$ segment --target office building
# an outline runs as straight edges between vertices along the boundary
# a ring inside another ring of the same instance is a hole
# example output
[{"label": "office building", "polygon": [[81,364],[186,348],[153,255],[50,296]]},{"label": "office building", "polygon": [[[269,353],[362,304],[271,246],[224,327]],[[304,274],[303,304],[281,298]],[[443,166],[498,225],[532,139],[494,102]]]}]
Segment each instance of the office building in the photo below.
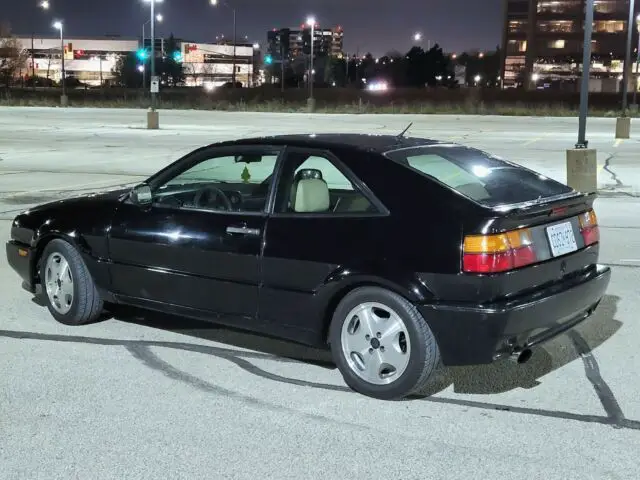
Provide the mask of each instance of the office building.
[{"label": "office building", "polygon": [[[72,77],[88,85],[99,85],[113,78],[112,71],[120,56],[136,51],[139,45],[139,40],[114,36],[115,37],[77,38],[64,38],[64,47],[65,71],[67,77]],[[30,76],[34,74],[39,77],[53,80],[57,82],[61,81],[61,42],[60,37],[41,37],[17,36],[23,49],[28,53],[28,57],[23,74]]]},{"label": "office building", "polygon": [[[302,24],[299,28],[288,28],[274,29],[267,33],[267,53],[277,60],[283,57],[287,60],[292,60],[310,53],[311,43],[311,27]],[[339,26],[335,28],[319,28],[317,26],[314,30],[314,56],[319,57],[326,57],[343,58],[343,37],[344,33],[342,27]]]},{"label": "office building", "polygon": [[[115,78],[113,72],[120,57],[133,53],[143,46],[150,50],[150,39],[146,38],[144,42],[135,38],[114,37],[84,38],[72,37],[64,39],[65,77],[76,79],[83,84],[95,86],[107,83]],[[186,86],[219,86],[232,80],[234,59],[233,45],[223,44],[210,44],[187,42],[178,40],[177,45],[180,50]],[[39,37],[17,36],[28,56],[24,70],[19,73],[23,76],[31,76],[35,67],[35,76],[59,82],[61,78],[61,37]],[[236,81],[246,87],[255,85],[256,79],[254,72],[257,68],[256,50],[253,45],[237,44],[235,54]],[[167,44],[167,38],[156,38],[156,56],[169,55],[174,53],[164,51]]]},{"label": "office building", "polygon": [[[584,31],[584,25],[586,0],[504,0],[503,61],[501,76],[505,88],[514,87],[539,88],[541,83],[557,82],[562,83],[574,83],[581,77]],[[598,90],[594,85],[599,81],[614,85],[613,89],[618,91],[624,63],[629,9],[629,0],[595,0],[592,44],[591,89]],[[632,61],[636,58],[636,46],[638,42],[638,32],[633,24]],[[636,11],[634,18],[640,11],[640,1],[636,1]]]}]

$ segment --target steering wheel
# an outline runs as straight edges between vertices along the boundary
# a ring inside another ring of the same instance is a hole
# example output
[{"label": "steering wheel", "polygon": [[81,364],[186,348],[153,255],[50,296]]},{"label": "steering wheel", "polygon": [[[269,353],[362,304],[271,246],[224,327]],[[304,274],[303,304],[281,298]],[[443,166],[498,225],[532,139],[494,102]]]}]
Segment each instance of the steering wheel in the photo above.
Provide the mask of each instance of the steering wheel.
[{"label": "steering wheel", "polygon": [[[223,201],[227,210],[230,211],[233,209],[232,205],[230,201],[223,191],[217,187],[211,186],[206,186],[197,192],[194,198],[194,205],[198,208],[206,208],[209,204],[209,198],[205,199],[205,204],[201,204],[203,198],[207,192],[207,194],[212,193],[218,198],[219,196]],[[206,196],[209,197],[209,195]]]}]

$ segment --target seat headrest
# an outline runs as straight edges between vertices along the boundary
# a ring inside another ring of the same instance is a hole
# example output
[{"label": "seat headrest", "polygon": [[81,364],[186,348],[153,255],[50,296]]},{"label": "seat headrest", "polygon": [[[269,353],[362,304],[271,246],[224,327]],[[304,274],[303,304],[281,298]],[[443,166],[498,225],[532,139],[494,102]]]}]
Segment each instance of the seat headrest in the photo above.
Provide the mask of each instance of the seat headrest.
[{"label": "seat headrest", "polygon": [[327,183],[322,179],[312,178],[298,180],[293,195],[292,207],[294,211],[302,213],[307,212],[319,212],[328,211],[330,207],[330,193]]},{"label": "seat headrest", "polygon": [[307,169],[302,169],[298,172],[297,172],[295,176],[294,181],[305,179],[323,179],[322,173],[319,169],[305,168]]}]

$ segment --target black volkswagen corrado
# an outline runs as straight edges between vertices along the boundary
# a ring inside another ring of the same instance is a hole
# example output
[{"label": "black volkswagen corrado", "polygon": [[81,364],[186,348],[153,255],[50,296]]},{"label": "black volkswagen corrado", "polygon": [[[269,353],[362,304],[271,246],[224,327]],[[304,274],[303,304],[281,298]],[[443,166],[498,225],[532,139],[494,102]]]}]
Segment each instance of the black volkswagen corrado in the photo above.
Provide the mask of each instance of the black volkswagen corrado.
[{"label": "black volkswagen corrado", "polygon": [[402,398],[422,388],[440,365],[451,366],[489,363],[505,357],[524,363],[531,355],[531,348],[579,324],[594,312],[609,285],[610,269],[599,264],[599,228],[593,206],[595,195],[578,192],[540,174],[478,150],[451,143],[389,135],[323,134],[278,136],[223,142],[197,149],[130,190],[87,195],[31,208],[15,218],[7,248],[7,259],[32,293],[41,285],[53,318],[70,326],[96,321],[107,304],[125,304],[219,323],[314,346],[328,347],[347,384],[357,392],[382,399]]}]

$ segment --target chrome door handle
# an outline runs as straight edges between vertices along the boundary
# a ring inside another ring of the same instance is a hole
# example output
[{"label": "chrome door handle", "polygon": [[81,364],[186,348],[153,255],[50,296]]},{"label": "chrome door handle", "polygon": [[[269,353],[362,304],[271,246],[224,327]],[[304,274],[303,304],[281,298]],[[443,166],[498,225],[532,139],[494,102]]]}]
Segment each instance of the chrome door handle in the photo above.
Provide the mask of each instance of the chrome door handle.
[{"label": "chrome door handle", "polygon": [[242,227],[238,227],[230,226],[226,228],[226,232],[229,234],[238,234],[255,236],[259,236],[260,234],[260,229],[253,228],[249,228],[244,226]]}]

